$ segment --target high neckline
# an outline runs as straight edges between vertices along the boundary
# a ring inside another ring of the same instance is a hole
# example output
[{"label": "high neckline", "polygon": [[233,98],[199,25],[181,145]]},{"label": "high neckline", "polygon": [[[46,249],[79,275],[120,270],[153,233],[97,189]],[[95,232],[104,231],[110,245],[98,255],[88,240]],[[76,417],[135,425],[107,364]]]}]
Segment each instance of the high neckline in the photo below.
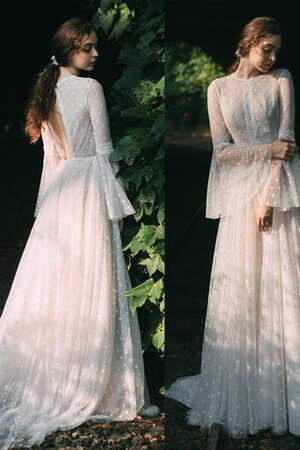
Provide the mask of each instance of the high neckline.
[{"label": "high neckline", "polygon": [[254,77],[248,79],[239,77],[233,73],[231,73],[232,76],[237,79],[240,80],[248,82],[260,77],[264,75],[267,75],[263,73],[261,73],[258,75]]},{"label": "high neckline", "polygon": [[57,81],[57,85],[58,84],[64,81],[65,80],[66,80],[73,77],[78,77],[75,75],[70,75],[66,77],[61,79],[62,80]]}]

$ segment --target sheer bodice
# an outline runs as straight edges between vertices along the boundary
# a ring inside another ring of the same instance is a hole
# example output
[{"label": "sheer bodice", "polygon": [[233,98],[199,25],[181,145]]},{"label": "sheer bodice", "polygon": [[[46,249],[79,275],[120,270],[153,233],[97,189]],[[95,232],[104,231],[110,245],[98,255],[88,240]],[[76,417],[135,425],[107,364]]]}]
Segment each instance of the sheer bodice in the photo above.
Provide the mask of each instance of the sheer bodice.
[{"label": "sheer bodice", "polygon": [[214,150],[208,186],[207,209],[207,217],[215,218],[233,213],[239,208],[248,203],[256,193],[262,202],[280,209],[284,210],[300,206],[300,182],[297,178],[296,174],[300,167],[300,161],[297,153],[292,163],[272,159],[271,145],[273,141],[282,138],[294,139],[294,117],[295,113],[293,84],[290,72],[285,69],[277,69],[250,79],[241,79],[233,74],[214,80],[208,88],[208,109]]},{"label": "sheer bodice", "polygon": [[68,166],[68,171],[72,173],[72,168],[76,171],[76,165],[81,164],[80,159],[85,158],[91,158],[91,164],[95,159],[99,170],[99,182],[104,193],[110,220],[118,220],[135,212],[125,193],[121,181],[115,177],[118,170],[118,163],[109,163],[109,156],[114,152],[109,127],[109,121],[103,89],[100,83],[94,79],[75,76],[72,75],[59,81],[56,88],[57,100],[62,121],[58,121],[56,132],[49,120],[43,123],[42,137],[44,146],[44,156],[43,169],[35,213],[35,217],[39,210],[47,188],[55,175],[61,163],[66,162]]}]

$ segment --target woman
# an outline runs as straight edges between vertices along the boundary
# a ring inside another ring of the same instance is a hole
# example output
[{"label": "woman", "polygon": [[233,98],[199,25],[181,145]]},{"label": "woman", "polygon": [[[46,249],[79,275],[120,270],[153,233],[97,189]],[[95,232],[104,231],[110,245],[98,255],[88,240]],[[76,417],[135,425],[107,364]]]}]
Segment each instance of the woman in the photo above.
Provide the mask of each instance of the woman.
[{"label": "woman", "polygon": [[[208,88],[208,110],[214,149],[211,165],[207,198],[207,218],[220,218],[211,277],[203,346],[201,371],[199,375],[179,379],[166,391],[168,396],[189,406],[188,422],[208,429],[215,423],[222,424],[225,431],[237,438],[269,428],[277,435],[288,431],[300,435],[300,245],[300,164],[294,133],[294,94],[291,73],[285,69],[271,70],[281,46],[281,36],[278,21],[269,17],[259,17],[252,20],[244,29],[238,44],[237,59],[231,74],[213,81]],[[229,140],[229,132],[233,142]]]},{"label": "woman", "polygon": [[44,147],[44,163],[35,215],[36,219],[20,262],[0,323],[0,448],[40,444],[47,435],[58,429],[70,429],[89,419],[96,421],[124,421],[134,419],[138,413],[154,416],[158,411],[157,407],[149,404],[144,372],[138,320],[130,311],[128,299],[121,294],[131,288],[123,255],[120,234],[124,217],[135,212],[115,174],[117,169],[109,163],[109,156],[113,150],[109,129],[107,112],[102,87],[96,80],[79,76],[80,72],[93,70],[98,55],[96,34],[87,19],[73,18],[62,24],[53,37],[53,62],[45,71],[36,85],[28,108],[26,130],[33,143],[42,135]]}]

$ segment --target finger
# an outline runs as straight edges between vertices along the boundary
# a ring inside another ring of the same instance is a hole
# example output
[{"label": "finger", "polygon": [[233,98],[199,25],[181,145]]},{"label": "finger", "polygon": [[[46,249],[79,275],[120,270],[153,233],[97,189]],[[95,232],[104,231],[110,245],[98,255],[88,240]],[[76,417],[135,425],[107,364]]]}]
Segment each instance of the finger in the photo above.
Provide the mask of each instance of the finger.
[{"label": "finger", "polygon": [[259,218],[257,218],[256,221],[256,226],[258,231],[260,232],[260,225]]},{"label": "finger", "polygon": [[290,143],[288,146],[289,149],[294,149],[292,150],[296,151],[300,148],[294,143]]}]

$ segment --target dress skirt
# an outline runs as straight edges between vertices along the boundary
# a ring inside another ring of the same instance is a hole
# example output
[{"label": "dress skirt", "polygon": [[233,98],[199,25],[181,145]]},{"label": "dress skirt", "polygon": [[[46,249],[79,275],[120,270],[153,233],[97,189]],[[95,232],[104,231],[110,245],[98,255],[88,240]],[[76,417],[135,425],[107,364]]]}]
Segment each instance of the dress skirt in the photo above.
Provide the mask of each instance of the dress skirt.
[{"label": "dress skirt", "polygon": [[269,428],[278,433],[288,430],[293,434],[300,435],[300,230],[300,211],[297,207],[281,213],[274,208],[273,227],[267,232],[257,232],[256,225],[257,200],[255,196],[249,204],[237,210],[235,214],[220,219],[212,270],[202,352],[201,374],[180,378],[166,391],[166,395],[188,406],[188,424],[199,425],[202,429],[209,428],[215,423],[222,424],[224,431],[237,438]]},{"label": "dress skirt", "polygon": [[29,446],[41,443],[45,436],[58,429],[70,429],[89,419],[97,421],[114,421],[133,420],[144,403],[144,375],[142,351],[137,316],[130,311],[128,298],[120,295],[131,287],[123,254],[118,221],[109,220],[96,157],[62,159],[55,173],[55,177],[46,192],[22,256],[0,323],[0,449],[15,446]]}]

